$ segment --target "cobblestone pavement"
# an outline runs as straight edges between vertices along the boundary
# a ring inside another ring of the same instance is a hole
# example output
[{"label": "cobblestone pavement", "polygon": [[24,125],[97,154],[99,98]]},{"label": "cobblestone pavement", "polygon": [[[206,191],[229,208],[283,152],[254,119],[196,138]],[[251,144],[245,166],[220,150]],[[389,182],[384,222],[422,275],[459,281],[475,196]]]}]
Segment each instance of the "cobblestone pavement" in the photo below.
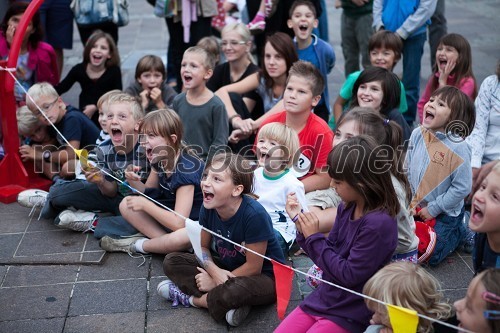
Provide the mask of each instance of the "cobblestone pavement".
[{"label": "cobblestone pavement", "polygon": [[[96,239],[90,234],[81,234],[59,229],[48,220],[29,219],[29,210],[13,203],[0,205],[0,332],[193,332],[221,331],[254,332],[270,332],[279,324],[274,305],[254,309],[241,327],[233,328],[213,321],[206,311],[190,308],[172,309],[168,303],[156,295],[156,286],[164,277],[161,267],[162,256],[148,257],[144,265],[138,267],[141,261],[131,258],[125,254],[105,254],[99,247]],[[475,1],[456,0],[447,2],[448,32],[458,32],[467,37],[472,46],[474,70],[479,85],[486,76],[493,73],[500,54],[499,29],[495,23],[500,7],[500,1]],[[143,0],[130,1],[130,24],[120,30],[119,48],[121,53],[124,87],[132,80],[136,62],[141,56],[150,53],[165,57],[168,35],[164,21],[152,16],[152,8]],[[473,274],[470,255],[455,253],[438,267],[428,270],[441,281],[445,296],[451,300],[462,297]],[[330,39],[337,55],[336,67],[329,76],[331,95],[336,96],[343,80],[343,59],[340,44],[339,29],[340,11],[333,9],[333,0],[327,0],[329,6],[328,10]],[[288,311],[292,311],[310,291],[303,276],[295,275],[292,296]],[[78,34],[75,29],[73,50],[65,52],[65,72],[81,60],[82,48]],[[290,264],[302,271],[306,271],[313,264],[306,256],[291,257]],[[422,66],[422,90],[430,71],[428,45],[426,45]],[[68,102],[76,104],[80,88],[75,87],[63,97]],[[402,72],[399,64],[395,72]]]}]

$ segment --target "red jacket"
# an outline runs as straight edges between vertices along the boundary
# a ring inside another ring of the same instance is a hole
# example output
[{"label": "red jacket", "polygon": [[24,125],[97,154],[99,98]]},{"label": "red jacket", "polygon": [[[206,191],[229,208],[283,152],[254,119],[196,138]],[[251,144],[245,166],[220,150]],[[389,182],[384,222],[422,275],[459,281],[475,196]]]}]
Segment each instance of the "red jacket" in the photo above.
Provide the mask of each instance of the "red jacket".
[{"label": "red jacket", "polygon": [[[34,82],[47,82],[53,85],[56,85],[60,79],[54,50],[51,45],[44,42],[39,42],[37,48],[33,49],[30,44],[28,47],[28,67],[35,72]],[[0,33],[0,59],[7,59],[9,54],[9,47],[3,33]]]}]

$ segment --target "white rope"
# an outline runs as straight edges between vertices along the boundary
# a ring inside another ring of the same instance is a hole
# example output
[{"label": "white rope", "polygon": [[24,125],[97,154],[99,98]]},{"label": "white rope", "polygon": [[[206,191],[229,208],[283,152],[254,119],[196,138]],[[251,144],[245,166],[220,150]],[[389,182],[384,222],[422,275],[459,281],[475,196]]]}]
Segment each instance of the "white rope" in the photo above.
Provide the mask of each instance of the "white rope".
[{"label": "white rope", "polygon": [[[292,271],[310,277],[329,285],[374,302],[387,306],[392,304],[387,303],[369,296],[322,279],[301,271],[295,268],[288,266]],[[130,185],[101,168],[96,167],[102,172],[128,188],[134,193],[138,194],[144,197],[184,220],[188,219],[186,217],[156,200],[130,186]],[[6,70],[20,86],[26,95],[67,144],[74,150],[76,150],[68,141],[50,120],[27,92],[23,86],[19,83],[16,77],[12,74],[16,69],[0,67],[0,70]],[[272,261],[274,260],[270,258],[220,235],[211,230],[201,226],[200,227],[204,230],[212,235],[220,238],[232,244],[242,248],[266,260]],[[456,329],[457,331],[469,333],[474,333],[474,332],[464,329],[439,320],[417,313],[418,317],[431,321],[450,328]]]},{"label": "white rope", "polygon": [[0,70],[6,71],[9,72],[15,72],[16,70],[16,68],[9,68],[0,66]]}]

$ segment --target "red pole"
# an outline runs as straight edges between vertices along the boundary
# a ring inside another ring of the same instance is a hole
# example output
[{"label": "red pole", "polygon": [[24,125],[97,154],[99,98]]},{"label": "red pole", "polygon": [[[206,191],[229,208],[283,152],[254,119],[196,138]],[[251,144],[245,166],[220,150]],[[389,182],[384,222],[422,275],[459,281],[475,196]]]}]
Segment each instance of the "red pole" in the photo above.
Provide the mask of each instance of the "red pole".
[{"label": "red pole", "polygon": [[[0,118],[2,126],[3,140],[5,155],[3,159],[0,163],[0,202],[7,203],[15,201],[18,193],[28,188],[39,188],[48,189],[51,183],[49,180],[40,177],[34,173],[34,168],[32,164],[25,168],[20,159],[19,152],[19,138],[17,126],[16,109],[16,104],[13,90],[14,86],[14,81],[10,74],[4,70],[0,70]],[[7,61],[1,59],[0,66],[3,68],[16,68],[22,40],[28,26],[34,14],[45,0],[33,0],[26,9],[16,30],[12,43]]]}]

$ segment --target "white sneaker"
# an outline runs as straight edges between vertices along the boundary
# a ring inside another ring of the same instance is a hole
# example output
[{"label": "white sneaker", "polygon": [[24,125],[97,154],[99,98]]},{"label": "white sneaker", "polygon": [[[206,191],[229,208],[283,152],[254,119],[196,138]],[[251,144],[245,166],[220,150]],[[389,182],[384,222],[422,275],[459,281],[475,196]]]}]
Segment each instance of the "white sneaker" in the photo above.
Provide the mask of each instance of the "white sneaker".
[{"label": "white sneaker", "polygon": [[81,210],[76,211],[68,209],[60,213],[58,217],[53,221],[58,227],[82,232],[93,231],[94,229],[93,224],[98,217],[95,213]]},{"label": "white sneaker", "polygon": [[145,238],[141,233],[137,235],[133,235],[128,237],[124,237],[116,239],[111,237],[107,236],[102,237],[99,243],[101,248],[108,252],[123,252],[131,254],[136,254],[138,253],[135,249],[134,245],[136,241],[140,239]]},{"label": "white sneaker", "polygon": [[182,292],[171,280],[167,279],[168,280],[161,281],[157,286],[157,293],[162,297],[172,302],[172,307],[177,307],[180,303],[185,307],[189,307],[192,305],[189,301],[190,296]]},{"label": "white sneaker", "polygon": [[226,320],[229,325],[234,327],[238,326],[245,320],[249,313],[252,307],[248,306],[244,306],[239,308],[229,310],[226,314]]},{"label": "white sneaker", "polygon": [[47,195],[48,197],[48,192],[42,190],[36,189],[30,189],[21,192],[18,194],[17,201],[21,206],[29,208],[39,207],[43,207],[46,201]]}]

